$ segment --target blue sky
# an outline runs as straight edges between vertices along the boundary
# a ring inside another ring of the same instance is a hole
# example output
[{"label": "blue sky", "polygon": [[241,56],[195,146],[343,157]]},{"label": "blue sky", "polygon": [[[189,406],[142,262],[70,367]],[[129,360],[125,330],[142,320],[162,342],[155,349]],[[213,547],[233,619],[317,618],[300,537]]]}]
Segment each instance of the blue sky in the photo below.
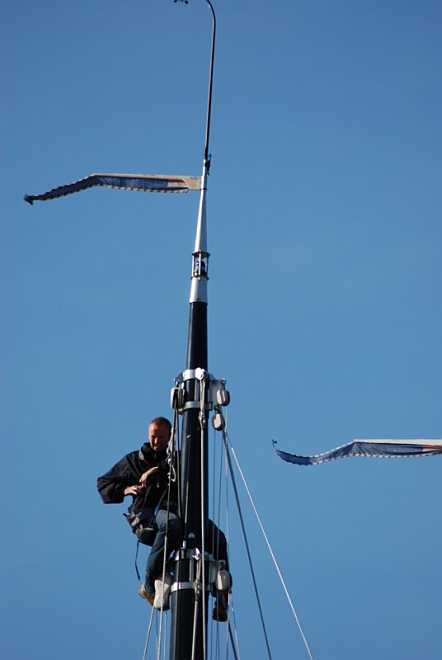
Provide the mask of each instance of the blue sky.
[{"label": "blue sky", "polygon": [[[440,599],[441,570],[440,458],[410,461],[354,460],[306,469],[284,464],[272,454],[271,438],[284,450],[315,454],[358,437],[442,437],[441,188],[441,7],[439,2],[402,3],[300,2],[217,2],[218,38],[209,190],[210,308],[210,371],[227,379],[233,399],[229,411],[230,434],[296,603],[316,659],[343,660],[441,658]],[[30,208],[22,202],[22,194],[40,192],[97,171],[200,174],[208,56],[209,13],[201,0],[185,5],[159,0],[141,3],[32,3],[26,0],[5,6],[1,25],[3,198],[0,278],[4,311],[1,327],[4,489],[0,650],[8,660],[142,657],[147,608],[136,596],[132,538],[121,517],[124,507],[103,507],[95,491],[95,478],[123,454],[141,445],[149,417],[168,413],[169,387],[184,366],[190,262],[197,205],[196,195],[162,196],[95,190]],[[306,657],[251,516],[246,514],[275,658]],[[234,510],[230,512],[235,605],[243,659],[265,657]]]}]

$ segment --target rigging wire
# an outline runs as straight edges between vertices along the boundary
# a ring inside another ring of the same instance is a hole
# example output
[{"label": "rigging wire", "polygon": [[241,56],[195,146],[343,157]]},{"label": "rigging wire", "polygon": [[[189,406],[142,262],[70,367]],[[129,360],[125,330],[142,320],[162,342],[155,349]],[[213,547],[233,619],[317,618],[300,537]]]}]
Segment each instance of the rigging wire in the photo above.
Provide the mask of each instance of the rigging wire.
[{"label": "rigging wire", "polygon": [[[220,457],[219,474],[218,500],[217,505],[217,514],[216,523],[218,528],[217,549],[217,553],[219,550],[219,531],[221,527],[221,506],[222,497],[223,471],[225,472],[226,478],[226,484],[228,484],[227,476],[228,476],[225,463],[225,459],[224,452],[222,452]],[[227,505],[228,503],[226,498],[226,515],[227,513]],[[228,539],[228,529],[226,529],[227,535]]]},{"label": "rigging wire", "polygon": [[146,658],[152,627],[153,620],[154,610],[155,609],[151,608],[150,618],[148,624],[145,642],[142,660],[146,660]]},{"label": "rigging wire", "polygon": [[[163,646],[163,660],[166,660],[166,653],[167,643],[167,639]],[[167,612],[166,614],[166,619],[167,617]]]},{"label": "rigging wire", "polygon": [[173,481],[177,479],[177,472],[173,464],[176,452],[176,437],[179,432],[178,414],[175,412],[170,443],[168,450],[169,456],[169,477],[167,487],[166,527],[164,540],[163,561],[163,565],[161,573],[161,582],[162,584],[160,618],[160,624],[157,639],[157,660],[161,660],[161,648],[164,647],[164,654],[166,647],[166,643],[163,644],[163,625],[164,603],[164,593],[166,574],[166,570],[167,550],[169,538],[169,525],[170,503],[170,495]]},{"label": "rigging wire", "polygon": [[313,660],[313,656],[309,645],[303,630],[292,600],[283,577],[281,570],[277,561],[257,510],[252,496],[237,457],[234,449],[230,444],[230,449],[241,477],[260,528],[266,542],[270,554],[276,569],[295,621],[300,633],[309,658]]},{"label": "rigging wire", "polygon": [[[223,443],[222,461],[224,470],[226,488],[225,486],[225,513],[226,531],[227,539],[230,539],[230,510],[229,487],[229,473],[226,455],[227,454],[225,444]],[[239,658],[240,656],[240,648],[239,641],[236,618],[236,611],[234,605],[234,598],[232,592],[229,607],[232,615],[229,623],[233,628],[235,634],[236,646]],[[229,655],[229,640],[226,638],[226,660]],[[226,427],[228,423],[228,410],[225,414]],[[221,508],[221,501],[220,503],[220,510]],[[221,481],[221,474],[220,479]]]},{"label": "rigging wire", "polygon": [[[169,475],[167,505],[167,517],[165,535],[162,575],[163,591],[162,597],[164,595],[164,588],[165,574],[167,551],[169,517],[170,509],[170,502],[171,482],[174,480],[170,474]],[[159,632],[158,629],[158,622],[156,619],[157,633],[157,660],[160,660],[161,646],[163,646],[163,654],[165,657],[166,649],[166,644],[162,644],[162,629],[163,607],[163,602],[162,602],[160,614],[160,621]],[[174,456],[175,440],[177,434],[179,439],[179,427],[177,423],[177,414],[175,414],[174,422],[172,432],[171,445],[171,455]],[[143,660],[145,660],[149,642],[153,616],[154,612],[154,608],[152,606],[147,636],[143,654]],[[170,473],[172,472],[172,464],[170,467]],[[175,480],[177,477],[176,473],[174,470]]]},{"label": "rigging wire", "polygon": [[[181,438],[183,438],[185,433],[185,422],[184,417],[181,420],[181,434],[180,431],[180,425],[177,423],[178,432],[177,437],[178,442],[177,461],[177,489],[178,509],[178,513],[180,520],[183,520],[182,515],[182,499],[181,484],[180,480],[181,476],[181,467],[180,462],[182,457],[181,450]],[[183,523],[183,531],[185,531],[187,524],[188,486],[186,486],[185,516]],[[180,583],[182,575],[181,574],[182,569],[181,562],[178,562],[178,569],[175,576],[175,581]],[[176,604],[176,620],[179,620],[181,604],[180,599],[177,597]],[[176,648],[177,642],[177,628],[176,624],[173,628],[173,647]],[[179,421],[179,414],[176,410],[175,415]]]},{"label": "rigging wire", "polygon": [[[183,480],[185,486],[184,507],[184,518],[183,522],[185,535],[187,533],[188,519],[189,492],[189,470],[190,468],[189,463],[190,443],[187,441],[185,444],[185,455],[183,459],[184,462],[185,472]],[[189,436],[187,433],[187,428],[184,423],[184,417],[183,419],[183,437],[186,432],[186,440],[188,440]]]},{"label": "rigging wire", "polygon": [[173,465],[175,450],[175,439],[177,431],[177,412],[175,412],[171,441],[169,449],[170,453],[170,459],[168,485],[167,504],[167,513],[165,534],[163,555],[162,578],[161,608],[160,613],[160,622],[157,649],[157,660],[161,660],[162,632],[163,615],[165,582],[166,572],[166,567],[168,544],[168,537],[171,493],[172,475],[172,471],[175,471],[175,479],[177,478],[175,468]]},{"label": "rigging wire", "polygon": [[[168,537],[168,531],[170,504],[171,481],[172,481],[171,473],[172,469],[172,463],[169,472],[167,506],[167,516],[164,548],[162,573],[163,593],[164,595],[164,587],[166,560]],[[177,435],[179,440],[179,425],[177,412],[175,413],[171,437],[171,462],[173,461],[175,446],[175,439]],[[163,603],[162,601],[160,616],[160,622],[159,633],[157,630],[157,660],[160,660],[161,656],[162,627],[163,611]],[[146,660],[146,656],[148,649],[151,631],[154,612],[154,608],[152,606],[151,611],[150,620],[148,626],[145,645],[142,660]],[[136,564],[137,573],[139,578],[138,568]],[[138,543],[137,545],[137,555],[138,553]],[[166,646],[164,643],[164,653]],[[175,471],[175,478],[177,473]]]},{"label": "rigging wire", "polygon": [[206,520],[204,504],[205,496],[205,429],[207,422],[207,418],[205,409],[206,399],[206,379],[200,380],[200,425],[201,431],[200,436],[201,450],[200,448],[201,460],[201,495],[200,499],[201,503],[201,542],[202,550],[201,554],[202,592],[200,596],[202,607],[203,631],[203,660],[206,660],[206,621],[207,609],[206,605],[207,601],[206,592],[206,573],[205,542]]},{"label": "rigging wire", "polygon": [[[216,472],[216,444],[212,443],[209,443],[209,454],[210,452],[210,445],[212,448],[212,462],[211,473],[210,477],[212,485],[212,489],[211,498],[209,502],[209,517],[212,512],[212,518],[215,522],[216,518],[215,503],[215,481],[214,476]],[[213,653],[214,639],[216,636],[213,619],[211,619],[210,626],[210,636],[209,659],[214,657]],[[212,548],[213,546],[213,536],[212,538]]]},{"label": "rigging wire", "polygon": [[[176,463],[177,490],[177,503],[178,509],[177,513],[179,518],[182,519],[181,502],[181,468],[180,464],[181,458],[181,443],[180,424],[178,412],[179,411],[175,410],[174,417],[174,429],[176,429],[175,457]],[[183,422],[182,420],[181,425],[182,427]]]},{"label": "rigging wire", "polygon": [[251,556],[251,553],[246,531],[235,478],[232,464],[230,456],[229,447],[227,439],[227,434],[225,430],[223,430],[223,439],[231,481],[233,488],[240,521],[243,538],[245,545],[253,584],[259,612],[262,627],[266,645],[267,653],[269,660],[272,660],[272,656],[267,631],[264,619],[262,607],[257,585],[255,573]]},{"label": "rigging wire", "polygon": [[239,660],[239,655],[237,654],[237,650],[235,644],[235,640],[233,636],[232,629],[230,622],[228,624],[228,631],[232,649],[234,656],[235,660]]},{"label": "rigging wire", "polygon": [[240,657],[240,650],[238,634],[236,622],[236,614],[232,604],[232,611],[233,627],[230,621],[229,624],[233,629],[235,641],[235,646],[237,653],[239,659]]},{"label": "rigging wire", "polygon": [[[211,442],[209,444],[212,454],[212,471],[211,475],[212,485],[211,516],[212,520],[219,529],[221,505],[222,469],[222,456],[218,450],[218,444],[216,441],[216,430],[212,428]],[[210,628],[210,647],[209,658],[216,660],[220,660],[220,626],[216,624],[212,617]],[[215,549],[215,528],[212,524],[211,535],[211,547]],[[218,471],[217,467],[218,461],[220,466],[219,479],[216,478]],[[217,495],[217,482],[218,484],[218,498]]]},{"label": "rigging wire", "polygon": [[[227,487],[228,483],[227,478],[227,473],[225,469],[224,452],[221,447],[219,465],[218,490],[217,513],[216,521],[217,529],[217,535],[216,552],[219,553],[219,540],[221,525],[222,495],[223,477],[223,471],[226,477],[225,482]],[[220,659],[221,649],[220,628],[217,624],[216,628],[217,634],[217,648],[218,656]],[[216,434],[215,429],[213,432],[215,440]],[[228,539],[228,529],[226,529],[227,537]],[[228,514],[227,507],[226,509],[226,517]],[[228,643],[226,645],[228,648]]]},{"label": "rigging wire", "polygon": [[[228,496],[229,476],[225,456],[225,450],[222,444],[217,454],[218,446],[216,439],[217,433],[213,428],[212,443],[210,444],[213,454],[213,469],[212,476],[214,485],[213,490],[213,510],[212,519],[211,542],[212,553],[215,558],[219,557],[220,540],[222,524],[221,523],[221,518],[223,494],[225,495],[225,502],[226,506],[225,511],[226,521],[226,540],[229,536],[228,507],[229,507]],[[233,598],[231,595],[229,606],[233,618],[229,622],[227,626],[221,628],[212,621],[211,632],[211,653],[210,658],[221,659],[221,642],[220,631],[224,632],[223,639],[223,658],[229,659],[229,650],[231,641],[229,637],[228,627],[230,626],[233,635],[233,631],[238,641],[238,637],[234,615],[233,602]],[[236,657],[239,657],[239,645],[237,641],[236,646]],[[215,656],[212,655],[214,638],[215,636]],[[218,482],[218,489],[217,495],[215,486]],[[217,463],[219,466],[217,470]],[[225,488],[223,492],[224,483]]]}]

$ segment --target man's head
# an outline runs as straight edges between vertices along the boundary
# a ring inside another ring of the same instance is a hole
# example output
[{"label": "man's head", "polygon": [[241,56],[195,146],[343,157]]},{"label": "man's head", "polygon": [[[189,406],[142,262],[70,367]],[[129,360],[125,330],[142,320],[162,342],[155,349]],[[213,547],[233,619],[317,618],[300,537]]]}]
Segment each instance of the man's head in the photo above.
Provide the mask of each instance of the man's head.
[{"label": "man's head", "polygon": [[167,418],[161,417],[156,417],[150,423],[148,429],[148,436],[151,447],[155,451],[162,451],[166,448],[170,438],[171,430],[171,423]]}]

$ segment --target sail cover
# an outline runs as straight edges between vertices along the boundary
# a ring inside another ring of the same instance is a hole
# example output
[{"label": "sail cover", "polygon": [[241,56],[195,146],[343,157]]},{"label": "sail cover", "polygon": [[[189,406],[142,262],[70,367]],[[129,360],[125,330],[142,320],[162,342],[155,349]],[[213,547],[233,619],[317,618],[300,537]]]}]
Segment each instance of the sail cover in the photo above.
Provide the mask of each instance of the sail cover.
[{"label": "sail cover", "polygon": [[33,195],[25,195],[24,200],[32,205],[34,201],[41,201],[54,199],[77,192],[93,187],[98,186],[129,190],[148,192],[187,192],[190,190],[200,190],[201,182],[201,177],[174,175],[125,174],[115,173],[94,173],[86,177],[75,182],[54,188],[41,194]]},{"label": "sail cover", "polygon": [[347,444],[339,446],[329,451],[309,456],[303,456],[282,451],[274,448],[279,457],[285,461],[299,465],[314,465],[324,463],[336,459],[357,456],[380,457],[394,458],[395,457],[418,457],[438,454],[442,454],[442,440],[417,439],[413,440],[400,439],[396,440],[388,439],[355,439]]}]

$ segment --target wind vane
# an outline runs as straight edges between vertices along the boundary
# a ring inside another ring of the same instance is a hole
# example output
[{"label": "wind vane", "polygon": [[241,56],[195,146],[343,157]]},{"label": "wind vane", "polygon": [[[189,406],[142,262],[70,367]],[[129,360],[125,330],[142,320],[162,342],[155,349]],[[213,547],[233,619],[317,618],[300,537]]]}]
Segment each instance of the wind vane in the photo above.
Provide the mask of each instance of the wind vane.
[{"label": "wind vane", "polygon": [[[442,454],[442,440],[420,439],[411,440],[405,439],[355,439],[349,443],[325,452],[309,456],[303,456],[275,449],[278,456],[284,461],[299,465],[313,465],[320,464],[341,458],[346,458],[357,456],[389,458],[412,457],[419,457]],[[278,444],[273,440],[274,447]]]},{"label": "wind vane", "polygon": [[[213,7],[210,0],[205,0],[210,8],[212,16],[212,38],[209,77],[209,83],[204,151],[203,168],[202,176],[143,174],[113,173],[94,173],[84,178],[69,184],[59,186],[41,194],[32,195],[26,194],[23,199],[31,205],[36,201],[44,201],[54,199],[85,190],[92,187],[106,187],[118,189],[147,192],[175,193],[201,190],[199,225],[206,220],[200,216],[205,213],[205,193],[207,178],[210,168],[210,159],[209,148],[214,62],[216,27],[216,19]],[[175,3],[180,2],[188,5],[188,0],[174,0]]]},{"label": "wind vane", "polygon": [[44,193],[33,195],[25,195],[23,199],[31,205],[36,201],[42,201],[54,199],[97,186],[128,190],[147,192],[160,192],[164,193],[171,192],[175,193],[184,192],[191,190],[200,190],[201,186],[201,178],[188,176],[174,175],[166,175],[106,173],[95,173],[72,183],[56,187]]}]

